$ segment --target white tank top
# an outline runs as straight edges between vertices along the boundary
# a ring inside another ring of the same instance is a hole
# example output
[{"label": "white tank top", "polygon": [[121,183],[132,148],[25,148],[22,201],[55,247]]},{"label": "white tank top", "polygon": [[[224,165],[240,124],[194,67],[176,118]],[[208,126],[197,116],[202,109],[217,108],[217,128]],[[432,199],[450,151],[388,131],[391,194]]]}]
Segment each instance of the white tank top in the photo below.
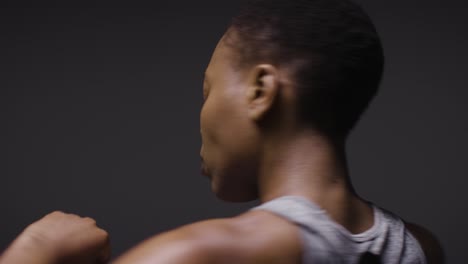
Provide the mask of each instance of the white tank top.
[{"label": "white tank top", "polygon": [[[405,227],[403,221],[392,213],[372,204],[374,215],[374,223],[372,227],[364,232],[357,234],[353,234],[330,218],[325,211],[311,201],[299,196],[284,196],[271,200],[249,210],[266,210],[285,218],[299,227],[303,246],[303,251],[302,264],[333,263],[397,263],[426,264],[425,256],[418,242]],[[363,258],[370,256],[371,261],[363,261]]]}]

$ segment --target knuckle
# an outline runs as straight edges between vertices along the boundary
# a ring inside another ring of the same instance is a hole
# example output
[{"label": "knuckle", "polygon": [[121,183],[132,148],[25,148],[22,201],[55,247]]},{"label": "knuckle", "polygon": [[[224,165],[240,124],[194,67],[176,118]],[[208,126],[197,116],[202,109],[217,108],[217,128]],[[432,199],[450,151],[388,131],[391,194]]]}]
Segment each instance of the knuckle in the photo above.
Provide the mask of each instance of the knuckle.
[{"label": "knuckle", "polygon": [[103,237],[108,238],[109,237],[109,233],[105,230],[104,229],[100,229],[101,234]]},{"label": "knuckle", "polygon": [[65,215],[65,213],[63,211],[59,210],[56,210],[54,211],[48,215],[57,216]]},{"label": "knuckle", "polygon": [[95,219],[94,219],[90,217],[84,217],[83,220],[88,223],[92,225],[96,225],[96,223]]},{"label": "knuckle", "polygon": [[56,220],[61,218],[65,216],[66,214],[64,212],[58,210],[54,211],[50,213],[49,213],[42,218],[45,219],[52,220],[53,222],[54,218]]},{"label": "knuckle", "polygon": [[102,229],[99,229],[99,232],[102,239],[106,241],[109,241],[109,234],[106,230]]},{"label": "knuckle", "polygon": [[76,218],[76,219],[80,218],[80,216],[76,214],[70,213],[71,214],[66,214],[71,218]]}]

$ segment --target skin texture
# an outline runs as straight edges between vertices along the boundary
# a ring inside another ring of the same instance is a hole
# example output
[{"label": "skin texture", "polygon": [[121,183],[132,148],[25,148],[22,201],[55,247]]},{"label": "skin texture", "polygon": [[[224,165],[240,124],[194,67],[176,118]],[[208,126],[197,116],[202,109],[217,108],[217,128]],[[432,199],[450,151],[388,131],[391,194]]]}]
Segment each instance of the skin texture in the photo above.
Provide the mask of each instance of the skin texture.
[{"label": "skin texture", "polygon": [[92,219],[87,217],[83,218],[73,214],[67,214],[58,211],[49,214],[27,227],[9,247],[0,258],[0,264],[26,263],[31,264],[78,264],[91,263],[96,264],[108,262],[110,257],[110,246],[108,233],[96,226],[96,222]]},{"label": "skin texture", "polygon": [[205,263],[300,263],[300,246],[295,227],[291,225],[281,218],[274,216],[267,212],[246,213],[236,217],[227,219],[216,219],[204,221],[185,226],[173,231],[167,232],[149,239],[133,249],[113,263],[190,263],[194,264]]},{"label": "skin texture", "polygon": [[[257,64],[247,69],[237,70],[233,65],[235,54],[221,39],[215,50],[206,71],[205,102],[201,112],[201,131],[203,143],[201,153],[207,173],[212,181],[213,191],[223,200],[247,201],[259,198],[263,202],[285,195],[300,195],[316,202],[341,224],[353,231],[359,232],[371,226],[373,221],[371,208],[355,195],[348,178],[344,155],[344,144],[337,144],[308,126],[300,123],[296,118],[295,105],[296,101],[293,83],[286,69],[270,64]],[[348,212],[358,212],[362,226],[356,226],[347,219]],[[239,188],[234,184],[223,183],[243,182]]]}]

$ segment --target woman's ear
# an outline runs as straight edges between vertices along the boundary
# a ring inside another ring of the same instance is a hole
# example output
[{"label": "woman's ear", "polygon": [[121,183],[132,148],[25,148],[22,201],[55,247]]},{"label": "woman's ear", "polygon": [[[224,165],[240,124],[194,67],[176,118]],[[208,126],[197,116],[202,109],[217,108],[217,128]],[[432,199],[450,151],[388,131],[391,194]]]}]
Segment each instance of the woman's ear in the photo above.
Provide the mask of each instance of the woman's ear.
[{"label": "woman's ear", "polygon": [[280,88],[278,72],[276,68],[272,65],[268,64],[261,64],[256,66],[252,69],[251,73],[248,78],[247,96],[248,104],[248,111],[249,117],[253,120],[257,121],[261,119],[270,111],[277,97]]}]

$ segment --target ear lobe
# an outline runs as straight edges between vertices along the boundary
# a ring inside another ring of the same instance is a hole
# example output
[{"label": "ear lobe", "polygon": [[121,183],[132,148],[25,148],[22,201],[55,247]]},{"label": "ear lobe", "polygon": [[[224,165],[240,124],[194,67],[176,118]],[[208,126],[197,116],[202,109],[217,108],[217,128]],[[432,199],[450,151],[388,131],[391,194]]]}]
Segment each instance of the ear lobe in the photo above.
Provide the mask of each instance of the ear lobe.
[{"label": "ear lobe", "polygon": [[273,65],[263,64],[262,65],[258,65],[253,69],[249,79],[248,94],[249,115],[251,119],[257,121],[263,118],[271,109],[274,103],[277,98],[279,87],[278,74],[276,69]]}]

